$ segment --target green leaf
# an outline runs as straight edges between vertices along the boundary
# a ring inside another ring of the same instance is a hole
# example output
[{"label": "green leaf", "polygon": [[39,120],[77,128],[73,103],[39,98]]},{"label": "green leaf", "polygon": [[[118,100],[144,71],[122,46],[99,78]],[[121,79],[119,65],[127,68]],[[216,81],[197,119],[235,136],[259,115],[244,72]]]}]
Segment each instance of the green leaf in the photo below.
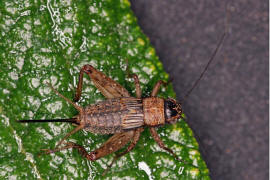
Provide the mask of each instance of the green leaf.
[{"label": "green leaf", "polygon": [[[45,83],[47,81],[51,82],[55,88],[68,98],[73,99],[80,69],[85,64],[90,64],[118,82],[134,95],[135,89],[133,81],[126,76],[126,59],[132,72],[138,74],[143,91],[143,95],[147,96],[158,80],[168,80],[168,76],[164,71],[162,65],[148,39],[141,31],[133,14],[130,9],[130,3],[126,0],[116,1],[118,0],[103,1],[99,0],[77,1],[68,0],[64,1],[14,1],[2,0],[0,4],[0,104],[0,177],[7,179],[114,179],[122,178],[129,179],[209,179],[208,170],[198,151],[198,145],[186,123],[181,119],[174,125],[168,125],[159,128],[158,132],[166,145],[174,151],[185,163],[177,161],[168,153],[160,149],[151,137],[147,129],[143,132],[138,144],[133,151],[120,159],[104,177],[100,175],[111,161],[114,155],[107,156],[95,162],[91,162],[81,157],[77,151],[65,150],[54,154],[37,156],[41,149],[53,148],[60,139],[74,128],[72,125],[63,123],[52,123],[18,124],[15,120],[30,119],[44,119],[67,118],[72,117],[77,114],[75,109],[51,91]],[[68,139],[84,146],[88,152],[98,147],[107,140],[109,136],[92,134],[85,131],[80,131]],[[94,103],[104,98],[91,82],[89,78],[85,76],[82,98],[78,104],[83,107]],[[170,84],[167,88],[162,88],[159,97],[176,97]],[[151,170],[150,174],[142,169],[143,165]]]}]

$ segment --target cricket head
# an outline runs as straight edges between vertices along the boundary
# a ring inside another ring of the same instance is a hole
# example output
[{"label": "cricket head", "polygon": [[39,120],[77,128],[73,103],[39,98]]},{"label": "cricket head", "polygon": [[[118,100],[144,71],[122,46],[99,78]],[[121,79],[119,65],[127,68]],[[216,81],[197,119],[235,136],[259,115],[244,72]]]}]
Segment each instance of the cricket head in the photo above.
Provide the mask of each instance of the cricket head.
[{"label": "cricket head", "polygon": [[172,124],[176,122],[181,116],[182,112],[182,108],[181,104],[176,101],[175,99],[169,98],[165,100],[164,103],[165,120],[166,123]]}]

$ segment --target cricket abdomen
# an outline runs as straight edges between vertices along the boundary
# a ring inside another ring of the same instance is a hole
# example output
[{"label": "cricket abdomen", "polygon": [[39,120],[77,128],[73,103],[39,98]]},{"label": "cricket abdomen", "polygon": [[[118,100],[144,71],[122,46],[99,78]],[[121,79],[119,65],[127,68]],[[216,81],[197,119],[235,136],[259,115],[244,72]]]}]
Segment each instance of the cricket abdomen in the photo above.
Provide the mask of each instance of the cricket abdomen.
[{"label": "cricket abdomen", "polygon": [[86,107],[85,112],[85,129],[88,131],[99,134],[113,134],[125,131],[131,129],[143,126],[144,124],[142,100],[137,98],[129,97],[122,97],[124,98],[109,99],[90,106]]}]

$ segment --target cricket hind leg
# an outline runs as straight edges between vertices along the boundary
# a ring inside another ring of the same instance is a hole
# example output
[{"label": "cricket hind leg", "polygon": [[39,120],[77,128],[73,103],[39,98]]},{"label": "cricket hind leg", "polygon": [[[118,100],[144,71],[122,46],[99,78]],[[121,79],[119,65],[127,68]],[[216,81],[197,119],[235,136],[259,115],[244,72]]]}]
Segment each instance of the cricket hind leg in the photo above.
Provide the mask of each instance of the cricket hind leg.
[{"label": "cricket hind leg", "polygon": [[141,132],[145,129],[143,128],[140,128],[136,129],[136,130],[132,140],[130,144],[125,151],[122,152],[114,156],[113,160],[112,161],[107,167],[105,171],[104,171],[102,175],[104,176],[110,169],[112,166],[118,159],[126,154],[132,150],[136,145],[139,140]]},{"label": "cricket hind leg", "polygon": [[62,143],[67,145],[66,146],[58,148],[52,149],[42,149],[43,152],[39,154],[49,154],[57,152],[63,150],[72,148],[73,149],[77,149],[81,155],[91,161],[94,161],[107,155],[117,151],[118,150],[124,146],[134,137],[135,131],[136,130],[131,130],[133,131],[128,131],[121,133],[116,134],[111,137],[99,148],[95,150],[88,153],[87,152],[83,146],[76,144],[72,142],[64,142]]},{"label": "cricket hind leg", "polygon": [[43,152],[39,153],[39,155],[44,154],[49,154],[53,153],[67,149],[73,148],[71,149],[77,149],[78,151],[81,155],[89,160],[93,161],[92,156],[91,158],[91,154],[88,154],[84,147],[75,143],[71,142],[65,142],[62,144],[66,144],[66,146],[58,148],[52,149],[53,150],[47,149],[42,149]]}]

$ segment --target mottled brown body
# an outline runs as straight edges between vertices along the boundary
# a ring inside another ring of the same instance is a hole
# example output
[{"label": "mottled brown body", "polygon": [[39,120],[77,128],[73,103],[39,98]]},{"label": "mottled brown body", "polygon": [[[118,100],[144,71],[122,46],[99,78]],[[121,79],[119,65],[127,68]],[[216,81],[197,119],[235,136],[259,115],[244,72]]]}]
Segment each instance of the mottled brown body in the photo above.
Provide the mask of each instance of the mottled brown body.
[{"label": "mottled brown body", "polygon": [[127,130],[136,128],[144,125],[143,110],[142,99],[130,97],[124,97],[122,98],[118,98],[105,100],[93,105],[87,106],[85,109],[85,113],[83,121],[85,121],[86,127],[85,125],[85,130],[89,131],[93,133],[102,134],[113,134],[122,132]]}]

